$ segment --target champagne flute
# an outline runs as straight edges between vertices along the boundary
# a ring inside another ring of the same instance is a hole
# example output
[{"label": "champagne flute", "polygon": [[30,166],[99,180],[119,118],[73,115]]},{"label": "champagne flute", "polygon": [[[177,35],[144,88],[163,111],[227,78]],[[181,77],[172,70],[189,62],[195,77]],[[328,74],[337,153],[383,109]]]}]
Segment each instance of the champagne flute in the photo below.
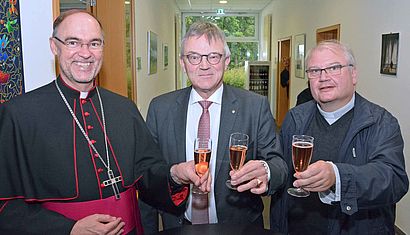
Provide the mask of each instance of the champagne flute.
[{"label": "champagne flute", "polygon": [[[207,138],[202,139],[197,137],[194,141],[194,155],[195,169],[196,173],[200,176],[204,175],[208,170],[209,168],[209,164],[211,156],[212,147],[212,143],[211,139]],[[192,189],[194,193],[202,194],[206,194],[194,185]]]},{"label": "champagne flute", "polygon": [[[229,147],[230,149],[230,165],[232,170],[236,171],[240,169],[243,165],[245,160],[246,153],[248,148],[249,136],[245,134],[241,133],[234,133],[230,135]],[[238,187],[231,185],[231,180],[228,179],[226,182],[227,187],[235,191]]]},{"label": "champagne flute", "polygon": [[[313,149],[313,144],[314,138],[310,136],[304,135],[292,135],[292,160],[294,168],[296,172],[301,172],[305,171],[308,167],[310,163],[312,155]],[[300,188],[290,188],[286,191],[291,195],[297,197],[306,197],[310,195],[310,192],[303,189],[304,188],[298,187]]]}]

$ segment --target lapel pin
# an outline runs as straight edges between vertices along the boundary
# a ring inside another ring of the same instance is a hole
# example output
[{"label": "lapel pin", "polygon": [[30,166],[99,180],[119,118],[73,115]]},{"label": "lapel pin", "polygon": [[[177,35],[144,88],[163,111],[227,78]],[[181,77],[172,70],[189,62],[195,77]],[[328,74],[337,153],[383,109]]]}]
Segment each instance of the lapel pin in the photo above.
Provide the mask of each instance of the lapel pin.
[{"label": "lapel pin", "polygon": [[237,110],[235,110],[230,111],[232,112],[233,115],[236,111]]}]

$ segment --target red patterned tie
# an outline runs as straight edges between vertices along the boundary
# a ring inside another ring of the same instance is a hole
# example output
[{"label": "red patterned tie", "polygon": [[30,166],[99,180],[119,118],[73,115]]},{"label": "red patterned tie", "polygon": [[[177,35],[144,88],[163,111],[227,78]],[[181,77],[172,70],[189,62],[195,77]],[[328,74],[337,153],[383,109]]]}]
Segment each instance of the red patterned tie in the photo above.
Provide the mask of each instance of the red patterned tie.
[{"label": "red patterned tie", "polygon": [[[199,194],[192,192],[192,215],[191,220],[192,224],[205,224],[209,223],[208,204],[208,194]],[[199,120],[198,131],[197,137],[203,139],[210,138],[210,118],[208,109],[212,102],[210,101],[203,100],[198,103],[202,106],[202,112],[201,116]]]},{"label": "red patterned tie", "polygon": [[199,101],[199,103],[203,109],[202,112],[201,116],[199,120],[198,131],[197,137],[201,139],[206,139],[210,138],[210,118],[208,109],[209,107],[212,103],[211,101],[201,100],[203,101]]}]

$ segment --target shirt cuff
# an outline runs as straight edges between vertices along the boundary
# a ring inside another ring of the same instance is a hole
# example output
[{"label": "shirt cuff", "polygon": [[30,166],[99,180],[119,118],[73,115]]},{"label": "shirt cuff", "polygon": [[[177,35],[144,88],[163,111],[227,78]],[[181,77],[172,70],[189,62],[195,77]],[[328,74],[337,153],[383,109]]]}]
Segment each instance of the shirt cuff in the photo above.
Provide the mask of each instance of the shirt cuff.
[{"label": "shirt cuff", "polygon": [[267,176],[268,183],[270,181],[271,175],[269,166],[265,161],[261,160],[260,161],[263,165],[265,169]]},{"label": "shirt cuff", "polygon": [[334,189],[330,189],[323,192],[319,192],[318,194],[321,201],[326,204],[330,204],[330,205],[334,202],[339,202],[341,199],[341,190],[340,175],[337,166],[333,163],[329,161],[326,161],[332,165],[336,177],[336,181]]}]

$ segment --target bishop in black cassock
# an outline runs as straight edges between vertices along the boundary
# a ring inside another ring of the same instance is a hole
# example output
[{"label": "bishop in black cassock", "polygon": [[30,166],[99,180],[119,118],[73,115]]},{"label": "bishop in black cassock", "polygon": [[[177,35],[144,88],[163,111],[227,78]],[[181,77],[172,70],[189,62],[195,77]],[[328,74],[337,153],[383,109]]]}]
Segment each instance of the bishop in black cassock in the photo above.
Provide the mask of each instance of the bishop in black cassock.
[{"label": "bishop in black cassock", "polygon": [[[46,234],[69,234],[75,221],[44,207],[57,208],[64,203],[88,202],[112,197],[114,193],[110,185],[104,186],[104,181],[108,180],[107,169],[96,155],[77,126],[60,96],[56,87],[56,82],[52,83],[0,105],[0,185],[0,233],[24,233],[27,228],[31,233]],[[179,213],[185,210],[183,200],[187,189],[177,187],[169,177],[169,167],[163,163],[160,152],[154,143],[136,106],[129,100],[99,87],[105,115],[110,163],[114,175],[123,179],[117,184],[122,196],[120,200],[114,200],[114,204],[131,196],[123,196],[128,189],[131,194],[137,189],[141,198],[157,207]],[[95,87],[84,98],[80,98],[80,92],[74,89],[58,78],[57,83],[81,124],[103,159],[106,159],[101,110]],[[137,207],[137,203],[132,199],[126,206]],[[94,206],[80,203],[80,208],[86,209]],[[135,214],[129,215],[139,217],[139,211],[136,207]],[[131,229],[138,233],[139,225]],[[169,191],[175,192],[171,197]]]}]

